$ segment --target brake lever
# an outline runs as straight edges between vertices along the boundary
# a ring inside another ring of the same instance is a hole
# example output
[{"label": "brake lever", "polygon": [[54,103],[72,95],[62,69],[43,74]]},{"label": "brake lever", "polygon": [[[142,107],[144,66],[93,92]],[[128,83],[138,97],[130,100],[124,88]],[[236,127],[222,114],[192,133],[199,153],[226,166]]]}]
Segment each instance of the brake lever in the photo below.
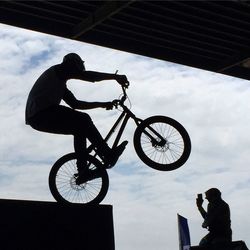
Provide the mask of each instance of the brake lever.
[{"label": "brake lever", "polygon": [[125,82],[125,88],[128,88],[130,84],[128,81],[126,84]]},{"label": "brake lever", "polygon": [[117,109],[120,102],[120,100],[118,99],[116,99],[112,101],[113,106]]}]

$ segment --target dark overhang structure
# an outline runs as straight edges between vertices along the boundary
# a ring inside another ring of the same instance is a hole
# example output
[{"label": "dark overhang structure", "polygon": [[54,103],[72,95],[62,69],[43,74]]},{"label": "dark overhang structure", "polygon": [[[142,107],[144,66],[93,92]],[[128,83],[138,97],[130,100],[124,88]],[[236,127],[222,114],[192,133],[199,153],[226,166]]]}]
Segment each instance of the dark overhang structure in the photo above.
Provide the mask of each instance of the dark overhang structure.
[{"label": "dark overhang structure", "polygon": [[137,0],[123,1],[80,1],[76,0],[66,1],[2,1],[0,3],[0,22],[11,25],[89,43],[116,49],[150,57],[220,73],[250,80],[250,4],[245,0],[211,1],[141,1]]}]

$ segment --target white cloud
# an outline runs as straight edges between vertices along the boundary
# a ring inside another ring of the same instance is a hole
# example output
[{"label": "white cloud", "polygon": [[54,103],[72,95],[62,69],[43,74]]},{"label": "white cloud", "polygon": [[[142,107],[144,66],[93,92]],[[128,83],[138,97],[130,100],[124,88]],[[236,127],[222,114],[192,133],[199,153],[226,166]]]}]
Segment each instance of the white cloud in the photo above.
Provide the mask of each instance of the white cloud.
[{"label": "white cloud", "polygon": [[[1,177],[0,182],[0,197],[9,198],[52,200],[47,184],[47,177],[51,164],[62,155],[73,150],[72,137],[47,134],[35,131],[24,124],[24,111],[27,95],[33,83],[42,71],[53,64],[60,63],[64,55],[69,52],[77,52],[85,59],[87,69],[113,73],[118,69],[119,73],[127,75],[131,83],[128,93],[132,103],[132,110],[140,117],[144,118],[157,114],[167,115],[179,121],[187,128],[192,140],[192,152],[189,160],[182,168],[171,172],[158,172],[145,166],[136,155],[133,146],[133,137],[134,125],[131,121],[125,136],[130,142],[118,165],[110,171],[110,190],[104,202],[114,204],[116,249],[147,250],[177,249],[178,245],[176,213],[189,217],[192,243],[197,244],[206,231],[200,227],[202,220],[195,206],[195,195],[213,186],[220,188],[226,201],[230,204],[232,212],[232,223],[235,240],[244,239],[249,246],[250,219],[248,215],[250,182],[248,165],[250,139],[248,126],[250,122],[249,110],[250,106],[250,90],[248,81],[238,79],[117,51],[37,33],[0,25],[0,71],[1,75],[0,86],[1,121],[0,162]],[[102,83],[90,84],[71,80],[68,85],[77,97],[89,100],[111,100],[119,97],[121,91],[118,85],[113,81]],[[106,133],[118,111],[89,111],[95,123],[102,133]]]}]

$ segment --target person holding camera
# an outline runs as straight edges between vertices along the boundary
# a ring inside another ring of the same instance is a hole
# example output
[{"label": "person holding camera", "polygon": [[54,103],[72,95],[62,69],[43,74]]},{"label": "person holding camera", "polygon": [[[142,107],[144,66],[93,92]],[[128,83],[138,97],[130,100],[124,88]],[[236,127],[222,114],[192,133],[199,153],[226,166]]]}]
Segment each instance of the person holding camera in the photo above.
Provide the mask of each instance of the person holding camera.
[{"label": "person holding camera", "polygon": [[211,188],[205,192],[205,197],[208,201],[207,211],[202,207],[203,201],[202,194],[198,194],[198,196],[196,200],[196,204],[200,213],[204,219],[204,222],[202,223],[202,227],[208,229],[209,233],[204,237],[201,240],[199,244],[201,246],[209,246],[218,242],[232,242],[232,232],[231,227],[230,210],[229,206],[221,197],[221,192],[216,188]]}]

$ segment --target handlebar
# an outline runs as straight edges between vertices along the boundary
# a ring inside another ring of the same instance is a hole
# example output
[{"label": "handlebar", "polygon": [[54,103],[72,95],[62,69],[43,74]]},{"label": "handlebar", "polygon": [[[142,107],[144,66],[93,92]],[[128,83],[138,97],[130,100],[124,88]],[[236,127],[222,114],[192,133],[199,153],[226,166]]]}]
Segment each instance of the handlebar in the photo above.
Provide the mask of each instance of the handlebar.
[{"label": "handlebar", "polygon": [[121,85],[123,95],[122,93],[122,96],[118,99],[112,101],[114,102],[112,102],[114,107],[117,108],[118,108],[118,105],[123,106],[124,102],[126,101],[127,97],[126,89],[128,88],[129,84],[128,82],[128,85],[124,86]]},{"label": "handlebar", "polygon": [[122,85],[123,96],[121,98],[121,102],[124,103],[127,98],[126,90],[128,87],[130,85],[127,85],[127,87],[123,86]]},{"label": "handlebar", "polygon": [[[122,96],[120,99],[117,99],[112,102],[114,107],[117,108],[118,108],[118,104],[119,105],[124,107],[124,102],[126,101],[127,97],[126,90],[129,86],[129,82],[128,81],[121,84],[119,81],[119,83],[121,86],[123,95]],[[115,75],[118,73],[118,70],[116,70]],[[127,80],[127,77],[126,79]]]}]

